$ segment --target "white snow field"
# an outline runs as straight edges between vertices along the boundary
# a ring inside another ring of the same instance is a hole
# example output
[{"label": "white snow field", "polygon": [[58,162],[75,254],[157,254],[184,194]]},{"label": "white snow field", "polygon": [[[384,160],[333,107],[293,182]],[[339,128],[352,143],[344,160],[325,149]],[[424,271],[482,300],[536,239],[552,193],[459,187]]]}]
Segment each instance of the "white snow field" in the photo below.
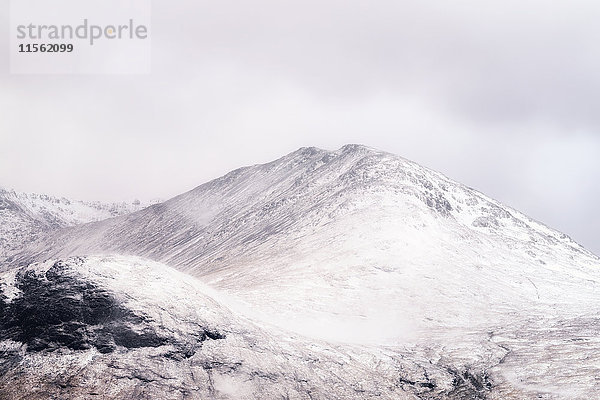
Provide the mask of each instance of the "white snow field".
[{"label": "white snow field", "polygon": [[[39,272],[61,259],[92,282],[127,298],[127,309],[145,311],[155,332],[166,330],[176,335],[166,343],[179,343],[194,335],[176,322],[188,313],[217,331],[230,332],[225,339],[206,340],[190,360],[206,358],[205,348],[213,349],[211,357],[221,363],[220,378],[176,384],[184,390],[174,398],[260,398],[523,399],[600,399],[600,326],[597,311],[599,307],[600,260],[566,236],[447,177],[397,156],[355,144],[333,151],[305,147],[271,163],[241,168],[163,203],[118,217],[51,231],[0,258],[8,309],[15,294],[16,270],[41,261],[30,268]],[[158,371],[164,363],[179,376],[210,374],[214,367],[197,371],[187,358],[173,361],[160,352],[168,344],[135,348],[114,344],[114,351],[104,354],[91,342],[88,349],[26,350],[33,347],[11,335],[4,344],[20,354],[19,376],[38,376],[30,361],[62,363],[67,356],[79,363],[96,356],[85,368],[98,368],[87,382],[110,378],[123,387],[121,396],[103,392],[100,398],[140,398],[149,393],[171,387],[167,375],[143,380],[131,373],[118,380],[105,357],[120,363],[133,360]],[[59,396],[83,396],[81,381],[65,388],[48,378],[48,383]],[[196,315],[206,303],[216,319]],[[236,368],[230,369],[232,346],[238,354]],[[152,285],[153,276],[163,283]]]}]

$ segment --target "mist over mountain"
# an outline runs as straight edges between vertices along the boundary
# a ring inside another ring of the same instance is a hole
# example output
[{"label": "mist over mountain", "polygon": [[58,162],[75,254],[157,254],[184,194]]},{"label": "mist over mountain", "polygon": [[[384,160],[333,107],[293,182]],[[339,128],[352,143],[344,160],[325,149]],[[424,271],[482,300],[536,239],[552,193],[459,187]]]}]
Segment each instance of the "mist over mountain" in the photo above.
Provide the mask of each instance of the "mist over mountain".
[{"label": "mist over mountain", "polygon": [[138,200],[116,203],[88,202],[40,194],[19,192],[0,187],[0,242],[0,258],[9,252],[19,249],[42,234],[61,228],[114,217],[140,210],[146,206]]},{"label": "mist over mountain", "polygon": [[[1,257],[4,323],[12,333],[1,337],[12,358],[4,360],[4,386],[21,374],[40,377],[28,363],[35,359],[42,363],[79,363],[94,388],[116,380],[122,392],[100,392],[107,398],[134,398],[141,393],[159,393],[166,399],[175,378],[179,398],[335,398],[456,399],[594,398],[600,391],[594,377],[600,373],[597,314],[600,277],[600,259],[566,236],[472,189],[399,156],[358,145],[348,145],[334,151],[305,147],[270,163],[241,168],[169,200],[140,210],[125,207],[114,214],[104,206],[89,205],[28,207],[5,195],[3,219],[26,239],[3,241]],[[30,332],[26,322],[9,320],[16,299],[41,297],[57,278],[66,291],[55,295],[85,299],[40,331]],[[124,308],[115,318],[74,317],[89,307],[89,284]],[[205,332],[224,338],[199,340],[198,331],[186,330],[195,306],[208,303]],[[59,373],[48,384],[57,395],[86,397],[80,379],[62,389],[57,384],[66,378]],[[116,375],[106,354],[126,365]],[[153,371],[152,377],[136,372],[135,362]],[[191,345],[203,349],[188,357],[183,349]],[[182,376],[201,374],[203,380],[186,381]],[[186,322],[182,328],[174,328],[181,317]],[[71,327],[67,339],[60,335]],[[199,288],[192,295],[188,285]],[[142,345],[128,346],[128,339]],[[165,366],[169,374],[158,373]]]}]

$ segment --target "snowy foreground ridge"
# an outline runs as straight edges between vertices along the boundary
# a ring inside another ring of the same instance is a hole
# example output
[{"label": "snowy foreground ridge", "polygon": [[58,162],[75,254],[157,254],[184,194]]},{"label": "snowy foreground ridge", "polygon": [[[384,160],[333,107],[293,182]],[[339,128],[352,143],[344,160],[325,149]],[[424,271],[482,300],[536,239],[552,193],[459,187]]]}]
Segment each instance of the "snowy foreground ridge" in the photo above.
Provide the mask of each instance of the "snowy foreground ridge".
[{"label": "snowy foreground ridge", "polygon": [[[0,272],[0,399],[575,399],[600,399],[600,260],[565,235],[448,178],[395,155],[352,144],[334,152],[305,147],[273,162],[239,169],[170,200],[137,211],[31,229],[30,212],[13,197],[1,211]],[[62,215],[73,215],[65,205]]]}]

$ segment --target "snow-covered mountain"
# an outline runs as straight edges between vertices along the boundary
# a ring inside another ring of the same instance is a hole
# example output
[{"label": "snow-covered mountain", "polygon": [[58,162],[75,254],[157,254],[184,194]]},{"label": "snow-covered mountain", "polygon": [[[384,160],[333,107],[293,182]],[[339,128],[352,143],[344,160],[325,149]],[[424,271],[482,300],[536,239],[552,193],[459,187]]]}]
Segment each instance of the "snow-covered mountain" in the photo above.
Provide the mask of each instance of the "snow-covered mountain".
[{"label": "snow-covered mountain", "polygon": [[[317,374],[339,373],[347,377],[321,393],[303,389],[288,395],[294,398],[404,398],[390,388],[401,387],[406,398],[515,399],[541,398],[584,399],[600,397],[600,343],[595,339],[600,329],[595,316],[600,305],[600,260],[565,235],[444,176],[398,156],[357,145],[348,145],[334,152],[306,147],[270,163],[239,169],[170,200],[127,215],[45,233],[21,251],[0,260],[4,271],[46,260],[98,254],[145,257],[191,275],[215,291],[210,295],[236,316],[247,319],[273,340],[271,347],[289,343],[300,346],[301,359],[323,357],[312,352],[310,343],[321,343],[333,359],[343,359],[348,354],[365,354],[368,367],[354,360],[346,373],[318,363],[313,365]],[[373,390],[345,392],[340,387],[361,388],[381,373],[383,377]],[[409,362],[421,375],[405,375],[407,368],[394,363],[399,359]]]},{"label": "snow-covered mountain", "polygon": [[0,257],[22,248],[24,244],[31,241],[43,233],[60,228],[109,218],[122,215],[142,209],[145,205],[136,200],[129,203],[124,202],[116,203],[87,202],[44,195],[18,192],[11,190],[0,188]]},{"label": "snow-covered mountain", "polygon": [[[410,357],[404,350],[336,345],[300,337],[273,327],[262,327],[235,313],[212,296],[215,292],[191,277],[163,265],[133,257],[76,257],[62,261],[51,261],[14,270],[0,277],[4,294],[0,298],[0,397],[4,399],[162,399],[344,399],[365,398],[392,399],[477,398],[486,392],[487,376],[476,370],[456,370],[442,361],[432,365],[425,356],[411,350]],[[505,352],[499,348],[497,359]]]}]

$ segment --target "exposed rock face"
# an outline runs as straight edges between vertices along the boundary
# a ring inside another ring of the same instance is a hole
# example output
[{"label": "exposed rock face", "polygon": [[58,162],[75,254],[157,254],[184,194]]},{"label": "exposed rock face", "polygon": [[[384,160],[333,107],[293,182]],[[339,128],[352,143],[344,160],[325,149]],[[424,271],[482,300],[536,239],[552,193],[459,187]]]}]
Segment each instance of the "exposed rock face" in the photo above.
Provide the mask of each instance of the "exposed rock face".
[{"label": "exposed rock face", "polygon": [[126,348],[157,347],[166,343],[167,339],[157,335],[145,316],[137,315],[119,304],[108,291],[97,287],[94,283],[77,278],[64,262],[56,262],[41,275],[34,270],[20,270],[15,277],[14,287],[20,293],[9,302],[0,297],[0,339],[20,342],[26,345],[26,350],[35,352],[65,348],[76,350],[86,350],[93,347],[101,353],[112,353],[118,345]]}]

